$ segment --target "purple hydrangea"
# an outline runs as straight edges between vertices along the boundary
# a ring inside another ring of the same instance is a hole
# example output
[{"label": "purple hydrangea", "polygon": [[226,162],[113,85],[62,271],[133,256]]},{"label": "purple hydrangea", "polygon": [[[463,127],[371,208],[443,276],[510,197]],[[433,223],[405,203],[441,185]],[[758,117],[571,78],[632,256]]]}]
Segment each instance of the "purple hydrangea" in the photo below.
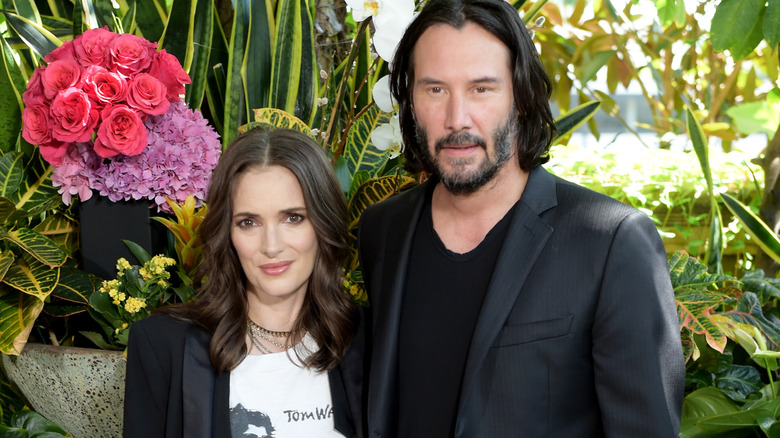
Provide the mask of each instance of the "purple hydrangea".
[{"label": "purple hydrangea", "polygon": [[168,198],[182,205],[190,193],[195,196],[197,206],[205,199],[212,171],[217,164],[222,150],[218,135],[198,111],[190,110],[182,100],[172,104],[167,112],[159,116],[149,116],[145,123],[148,133],[148,145],[139,156],[119,156],[101,161],[91,148],[89,143],[80,144],[77,149],[71,147],[63,160],[63,164],[54,166],[52,178],[54,185],[58,187],[64,202],[69,205],[72,195],[77,195],[84,201],[91,197],[91,188],[112,201],[148,199],[159,211],[172,212],[164,199]]}]

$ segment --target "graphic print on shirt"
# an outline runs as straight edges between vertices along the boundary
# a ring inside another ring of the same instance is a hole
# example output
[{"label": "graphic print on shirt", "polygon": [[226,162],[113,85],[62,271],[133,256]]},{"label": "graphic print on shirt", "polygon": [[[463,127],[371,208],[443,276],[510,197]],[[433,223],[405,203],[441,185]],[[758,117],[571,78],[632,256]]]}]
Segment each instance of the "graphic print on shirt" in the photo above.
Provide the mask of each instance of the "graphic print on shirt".
[{"label": "graphic print on shirt", "polygon": [[230,409],[230,425],[233,438],[275,438],[275,429],[272,424],[269,416],[262,412],[247,410],[240,403]]}]

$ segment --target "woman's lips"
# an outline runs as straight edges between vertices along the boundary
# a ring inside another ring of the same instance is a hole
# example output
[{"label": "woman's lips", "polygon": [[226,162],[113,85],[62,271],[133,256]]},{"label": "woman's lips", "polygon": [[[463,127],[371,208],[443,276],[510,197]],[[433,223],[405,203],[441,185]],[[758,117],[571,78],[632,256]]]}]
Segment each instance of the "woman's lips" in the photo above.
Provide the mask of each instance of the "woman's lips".
[{"label": "woman's lips", "polygon": [[274,275],[279,275],[283,273],[289,268],[292,263],[291,261],[285,261],[281,262],[269,263],[260,265],[260,269],[267,275],[276,276]]}]

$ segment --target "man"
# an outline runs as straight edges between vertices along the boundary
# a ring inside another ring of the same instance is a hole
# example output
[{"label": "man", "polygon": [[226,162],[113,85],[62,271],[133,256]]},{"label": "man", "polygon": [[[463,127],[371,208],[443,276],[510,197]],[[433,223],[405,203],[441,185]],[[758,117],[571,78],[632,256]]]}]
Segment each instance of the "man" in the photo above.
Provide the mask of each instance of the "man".
[{"label": "man", "polygon": [[552,87],[517,11],[503,0],[431,0],[405,32],[393,63],[391,89],[398,102],[408,167],[433,175],[427,182],[368,209],[360,220],[359,245],[363,273],[369,295],[367,413],[369,437],[674,437],[678,435],[684,380],[684,365],[677,317],[664,249],[653,223],[643,214],[614,200],[555,177],[542,168],[555,129],[548,102]]}]

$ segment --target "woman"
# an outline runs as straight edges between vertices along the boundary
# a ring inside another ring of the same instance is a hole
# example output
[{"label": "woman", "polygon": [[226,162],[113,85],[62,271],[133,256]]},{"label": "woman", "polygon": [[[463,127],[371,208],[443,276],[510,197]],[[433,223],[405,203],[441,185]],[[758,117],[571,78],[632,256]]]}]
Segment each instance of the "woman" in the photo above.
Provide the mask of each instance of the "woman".
[{"label": "woman", "polygon": [[359,436],[361,364],[356,344],[349,348],[357,326],[357,307],[343,290],[342,264],[348,254],[345,203],[340,187],[320,146],[306,135],[294,131],[254,129],[238,137],[226,150],[213,174],[207,201],[209,210],[200,228],[204,259],[196,279],[198,300],[179,305],[134,324],[129,338],[124,427],[125,437],[348,437]]}]

